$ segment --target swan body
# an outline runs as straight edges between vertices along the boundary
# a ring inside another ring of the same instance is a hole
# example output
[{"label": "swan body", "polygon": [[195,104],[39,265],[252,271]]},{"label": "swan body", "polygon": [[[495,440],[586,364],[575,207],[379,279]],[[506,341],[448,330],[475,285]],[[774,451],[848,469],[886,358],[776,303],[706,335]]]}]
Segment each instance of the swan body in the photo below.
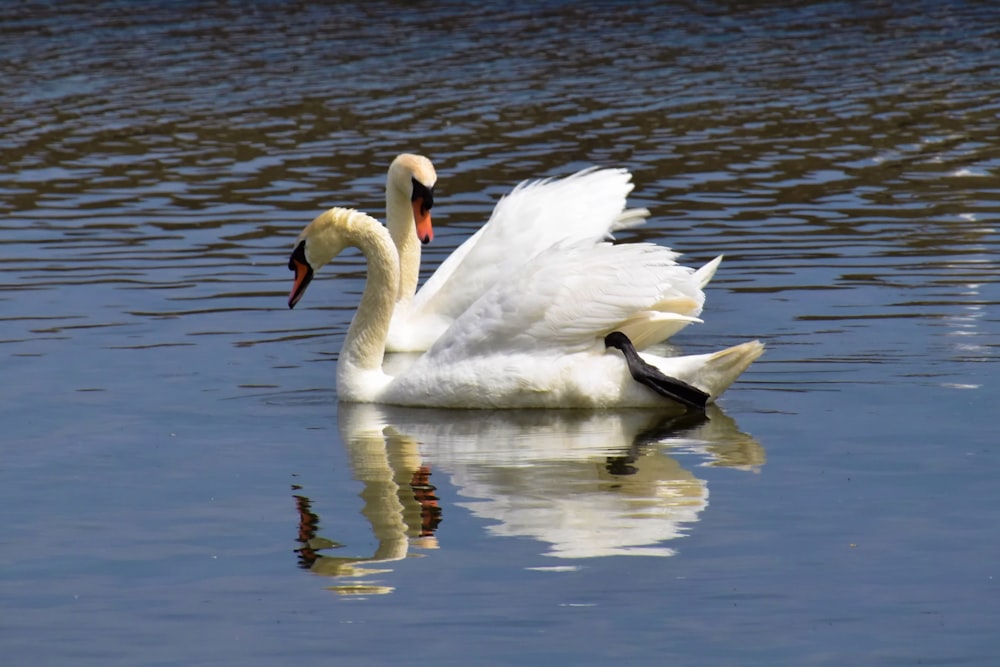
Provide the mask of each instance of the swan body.
[{"label": "swan body", "polygon": [[[553,244],[578,241],[598,243],[609,237],[613,232],[642,224],[649,213],[646,209],[626,209],[626,198],[632,190],[631,174],[623,169],[588,169],[564,178],[523,182],[498,202],[488,222],[452,252],[418,291],[421,245],[433,237],[430,214],[437,175],[430,160],[421,155],[401,154],[391,163],[386,180],[386,223],[399,256],[400,282],[386,343],[388,352],[417,352],[427,350],[472,303],[497,283],[508,279]],[[721,260],[720,256],[696,271],[680,267],[672,275],[669,287],[664,285],[663,299],[635,317],[632,329],[633,343],[641,349],[666,339],[691,322],[697,322],[705,300],[702,289],[711,280]],[[640,334],[640,319],[647,323]]]},{"label": "swan body", "polygon": [[[510,408],[551,407],[566,408],[661,407],[671,402],[633,379],[622,353],[605,348],[604,337],[613,331],[647,331],[648,323],[635,315],[662,301],[663,286],[678,268],[673,251],[650,243],[617,245],[587,241],[558,243],[537,255],[537,260],[495,285],[461,313],[429,349],[401,374],[391,377],[382,368],[386,342],[395,306],[395,288],[399,280],[399,257],[388,230],[371,217],[351,209],[333,208],[317,217],[300,235],[288,266],[297,272],[290,300],[297,300],[314,267],[321,267],[347,247],[359,247],[368,262],[368,277],[360,305],[344,339],[337,370],[338,397],[343,401],[448,408]],[[642,354],[642,359],[670,377],[677,378],[717,398],[764,350],[755,340],[710,354],[669,357]]]}]

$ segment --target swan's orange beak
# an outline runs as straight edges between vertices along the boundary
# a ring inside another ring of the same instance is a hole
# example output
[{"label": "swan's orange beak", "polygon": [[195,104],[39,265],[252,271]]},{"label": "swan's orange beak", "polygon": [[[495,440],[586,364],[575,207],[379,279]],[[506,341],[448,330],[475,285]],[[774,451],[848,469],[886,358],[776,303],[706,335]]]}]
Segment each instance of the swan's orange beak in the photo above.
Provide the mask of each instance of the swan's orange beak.
[{"label": "swan's orange beak", "polygon": [[295,271],[295,276],[293,286],[288,298],[288,306],[291,310],[296,305],[303,295],[307,286],[313,278],[313,271],[305,257],[305,241],[302,241],[292,254],[289,260],[289,269]]},{"label": "swan's orange beak", "polygon": [[412,202],[412,204],[417,235],[422,244],[427,244],[433,240],[433,230],[430,209],[425,203],[423,197],[416,197]]}]

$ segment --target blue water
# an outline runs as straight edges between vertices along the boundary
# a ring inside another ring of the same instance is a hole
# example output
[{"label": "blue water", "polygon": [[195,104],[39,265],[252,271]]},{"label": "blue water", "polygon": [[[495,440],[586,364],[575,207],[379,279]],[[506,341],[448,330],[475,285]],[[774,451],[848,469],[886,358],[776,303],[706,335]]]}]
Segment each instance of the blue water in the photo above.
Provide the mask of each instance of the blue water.
[{"label": "blue water", "polygon": [[[997,278],[1000,157],[996,144],[1000,9],[977,2],[844,3],[545,3],[465,5],[206,3],[14,3],[0,17],[0,420],[0,656],[10,665],[348,664],[531,665],[567,664],[826,665],[997,664],[1000,650],[995,429],[1000,291]],[[294,312],[287,309],[289,250],[300,228],[327,206],[353,205],[382,217],[385,168],[402,151],[425,152],[437,165],[435,243],[424,251],[425,274],[485,220],[497,198],[525,178],[565,175],[590,164],[627,167],[637,184],[629,203],[653,210],[648,225],[619,239],[667,243],[694,266],[724,252],[703,318],[672,341],[686,352],[703,352],[759,337],[769,348],[701,423],[639,413],[459,413],[338,406],[334,376],[337,354],[365,277],[357,254],[324,269]]]}]

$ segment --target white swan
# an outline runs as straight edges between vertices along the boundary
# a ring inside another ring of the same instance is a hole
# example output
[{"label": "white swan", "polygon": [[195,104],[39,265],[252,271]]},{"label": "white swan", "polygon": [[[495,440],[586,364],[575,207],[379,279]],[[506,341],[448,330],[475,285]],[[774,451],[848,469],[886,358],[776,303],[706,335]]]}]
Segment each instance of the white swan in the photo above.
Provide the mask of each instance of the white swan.
[{"label": "white swan", "polygon": [[[576,241],[600,242],[615,231],[641,224],[649,212],[645,209],[626,209],[626,197],[632,190],[631,176],[625,169],[588,169],[562,179],[521,183],[497,204],[488,222],[452,252],[417,292],[421,254],[420,246],[433,238],[430,212],[437,175],[430,159],[420,155],[403,154],[394,159],[388,171],[386,185],[386,224],[399,254],[400,282],[386,345],[388,351],[425,351],[484,292],[534,259],[542,251],[559,242]],[[649,324],[640,334],[634,326],[633,343],[640,349],[668,338],[691,322],[697,322],[704,303],[703,287],[711,280],[720,262],[720,256],[696,271],[678,266],[671,276],[670,289],[663,289],[663,299],[641,314]]]},{"label": "white swan", "polygon": [[639,356],[624,337],[646,324],[634,314],[661,301],[662,284],[676,267],[672,251],[652,244],[556,244],[508,280],[496,284],[456,319],[443,335],[403,373],[392,378],[383,371],[382,363],[399,280],[399,257],[388,231],[374,218],[350,209],[333,208],[319,216],[301,232],[288,265],[297,274],[289,299],[296,302],[313,272],[348,247],[359,247],[368,262],[368,277],[360,304],[345,338],[338,362],[337,383],[339,400],[431,407],[472,408],[511,408],[528,407],[591,408],[661,406],[670,402],[650,387],[662,388],[688,403],[717,398],[764,350],[756,340],[710,354],[673,357]]}]

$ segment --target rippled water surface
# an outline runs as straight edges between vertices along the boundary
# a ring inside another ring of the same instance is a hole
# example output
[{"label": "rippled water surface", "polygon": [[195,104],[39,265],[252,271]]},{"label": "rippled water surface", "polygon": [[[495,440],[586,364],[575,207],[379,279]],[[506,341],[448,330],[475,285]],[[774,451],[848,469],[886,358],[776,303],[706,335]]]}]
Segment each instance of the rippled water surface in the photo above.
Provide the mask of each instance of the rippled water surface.
[{"label": "rippled water surface", "polygon": [[[999,493],[996,488],[1000,189],[1000,9],[986,2],[590,3],[396,3],[8,2],[0,14],[0,488],[0,651],[6,664],[289,664],[332,658],[338,664],[700,664],[996,664],[1000,657]],[[385,168],[402,150],[426,153],[437,164],[436,240],[423,257],[428,271],[484,221],[498,197],[525,178],[565,175],[590,164],[628,167],[637,185],[630,202],[654,213],[647,226],[619,238],[669,244],[694,265],[724,253],[703,318],[673,340],[686,352],[700,352],[759,337],[769,348],[702,421],[641,413],[457,413],[336,405],[335,358],[363,285],[364,269],[357,254],[325,269],[295,312],[287,310],[287,254],[298,230],[325,207],[347,203],[382,217]]]}]

